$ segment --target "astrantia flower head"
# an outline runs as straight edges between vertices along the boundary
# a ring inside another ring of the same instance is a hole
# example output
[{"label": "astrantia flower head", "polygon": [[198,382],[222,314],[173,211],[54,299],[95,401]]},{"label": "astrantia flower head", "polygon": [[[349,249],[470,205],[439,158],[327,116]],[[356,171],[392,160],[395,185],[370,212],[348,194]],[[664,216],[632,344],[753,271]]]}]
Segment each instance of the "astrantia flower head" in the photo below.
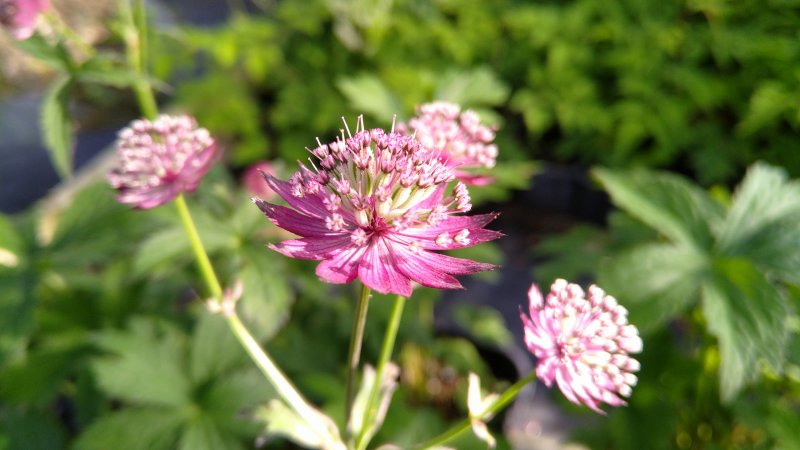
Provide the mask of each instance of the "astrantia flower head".
[{"label": "astrantia flower head", "polygon": [[469,173],[468,169],[481,167],[486,168],[494,167],[499,148],[492,143],[496,135],[491,128],[481,124],[477,113],[470,110],[462,111],[459,105],[446,102],[433,102],[418,107],[417,116],[409,120],[408,125],[401,124],[399,128],[405,133],[414,135],[416,140],[423,146],[440,153],[441,158],[453,169],[457,178],[465,183],[475,185],[485,185],[492,182],[492,178]]},{"label": "astrantia flower head", "polygon": [[136,120],[128,127],[119,132],[117,146],[118,164],[108,176],[109,182],[119,193],[117,200],[137,208],[148,209],[167,203],[183,192],[192,192],[197,188],[202,178],[209,170],[219,155],[216,145],[208,130],[199,127],[194,119],[188,116],[172,116],[162,115],[154,121],[144,120]]},{"label": "astrantia flower head", "polygon": [[322,144],[310,151],[318,160],[311,169],[303,165],[286,183],[265,173],[266,181],[292,208],[277,206],[254,197],[254,202],[273,223],[302,237],[269,246],[284,255],[303,259],[322,260],[315,271],[322,280],[333,283],[347,283],[359,278],[365,285],[378,292],[410,296],[413,281],[432,288],[461,288],[460,284],[453,276],[488,270],[495,266],[432,252],[470,246],[497,238],[500,233],[482,228],[497,215],[462,216],[472,207],[466,187],[459,182],[449,194],[446,187],[455,178],[451,169],[411,137],[376,129],[365,131],[361,121],[355,134],[326,145]]},{"label": "astrantia flower head", "polygon": [[21,40],[25,40],[32,36],[36,28],[36,24],[39,14],[49,8],[49,0],[0,0],[0,24],[9,29],[16,39]]},{"label": "astrantia flower head", "polygon": [[614,407],[627,404],[621,397],[629,397],[638,378],[632,373],[639,370],[640,364],[629,355],[642,351],[642,341],[635,326],[627,323],[627,310],[601,289],[593,285],[588,289],[588,299],[579,286],[560,279],[554,282],[548,295],[544,298],[536,286],[532,285],[529,292],[529,316],[520,311],[524,327],[526,347],[538,358],[536,369],[537,375],[549,388],[555,380],[563,394],[571,401],[577,404],[583,403],[599,413],[604,413],[598,406],[603,402]]}]

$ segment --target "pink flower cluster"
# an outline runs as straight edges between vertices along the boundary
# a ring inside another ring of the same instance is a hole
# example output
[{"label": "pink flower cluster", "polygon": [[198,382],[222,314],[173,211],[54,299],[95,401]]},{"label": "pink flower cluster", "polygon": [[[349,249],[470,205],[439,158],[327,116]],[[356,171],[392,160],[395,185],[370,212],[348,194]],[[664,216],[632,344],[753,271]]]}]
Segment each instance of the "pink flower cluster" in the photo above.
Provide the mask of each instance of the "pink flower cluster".
[{"label": "pink flower cluster", "polygon": [[374,291],[409,296],[412,290],[412,281],[428,287],[449,289],[462,287],[453,276],[493,269],[491,265],[432,252],[470,246],[497,238],[500,233],[482,228],[497,215],[459,216],[472,208],[466,186],[459,182],[448,195],[447,186],[455,178],[452,170],[439,159],[436,152],[431,152],[411,137],[378,129],[365,130],[361,121],[356,133],[348,138],[342,137],[329,144],[322,144],[310,151],[318,160],[311,169],[304,166],[286,182],[264,173],[267,184],[285,200],[290,207],[278,206],[257,198],[253,201],[273,223],[301,237],[269,246],[274,250],[291,257],[323,261],[317,267],[316,273],[322,280],[333,283],[349,283],[357,278]]},{"label": "pink flower cluster", "polygon": [[36,24],[39,14],[43,12],[49,8],[49,0],[0,0],[0,24],[10,30],[16,39],[21,40],[25,40],[32,36],[36,28]]},{"label": "pink flower cluster", "polygon": [[529,291],[529,317],[521,310],[520,314],[524,326],[526,347],[538,358],[536,370],[538,377],[550,388],[554,380],[570,402],[583,404],[600,413],[604,412],[598,407],[601,402],[614,406],[626,405],[622,397],[629,397],[638,378],[632,373],[639,370],[640,364],[629,355],[641,352],[643,344],[636,327],[627,322],[627,310],[601,289],[593,285],[588,289],[588,299],[581,287],[560,279],[554,282],[546,299],[533,284]]},{"label": "pink flower cluster", "polygon": [[440,157],[448,166],[453,168],[457,179],[472,185],[485,185],[491,183],[493,179],[487,176],[475,175],[463,169],[479,168],[493,168],[499,150],[493,143],[496,133],[490,128],[481,124],[476,112],[469,110],[462,112],[460,105],[444,102],[433,102],[418,107],[417,116],[409,120],[408,125],[400,124],[398,129],[407,134],[412,134],[421,145],[434,151],[440,152]]},{"label": "pink flower cluster", "polygon": [[111,172],[108,177],[110,183],[119,193],[117,200],[137,208],[144,209],[152,208],[168,202],[184,192],[192,192],[197,188],[202,178],[211,168],[219,155],[215,142],[207,130],[198,126],[194,118],[187,116],[172,116],[162,115],[154,121],[144,120],[137,120],[119,132],[117,145],[118,165]]}]

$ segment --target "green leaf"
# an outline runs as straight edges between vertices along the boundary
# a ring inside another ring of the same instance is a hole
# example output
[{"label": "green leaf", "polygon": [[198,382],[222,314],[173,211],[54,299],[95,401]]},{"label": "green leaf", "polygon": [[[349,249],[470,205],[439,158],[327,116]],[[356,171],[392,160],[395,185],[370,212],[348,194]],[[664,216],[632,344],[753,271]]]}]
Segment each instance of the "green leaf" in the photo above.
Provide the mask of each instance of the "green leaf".
[{"label": "green leaf", "polygon": [[24,242],[12,223],[6,215],[0,214],[0,270],[7,268],[13,268],[19,266],[23,259]]},{"label": "green leaf", "polygon": [[465,107],[483,105],[494,106],[502,104],[508,97],[510,90],[506,84],[488,67],[479,67],[467,72],[452,70],[447,72],[439,80],[435,98],[459,104]]},{"label": "green leaf", "polygon": [[498,310],[492,307],[471,305],[466,303],[458,306],[454,309],[454,319],[458,325],[464,328],[470,335],[473,338],[480,342],[492,345],[498,348],[504,348],[513,342],[513,337],[506,325],[502,315]]},{"label": "green leaf", "polygon": [[247,360],[246,355],[222,316],[210,314],[202,314],[195,328],[192,342],[190,367],[192,379],[195,384],[201,384],[228,371],[238,365]]},{"label": "green leaf", "polygon": [[244,287],[242,299],[238,302],[238,309],[243,319],[256,337],[260,340],[268,339],[275,335],[289,317],[290,309],[293,298],[288,282],[288,276],[285,272],[285,261],[261,247],[248,246],[240,250],[246,260],[244,267],[238,272]]},{"label": "green leaf", "polygon": [[744,385],[758,378],[761,372],[759,363],[763,361],[776,372],[781,372],[785,345],[788,337],[787,320],[789,309],[784,293],[770,283],[764,274],[749,261],[742,259],[720,259],[715,261],[713,277],[703,285],[702,293],[704,314],[708,323],[708,329],[719,340],[720,356],[720,388],[723,401],[731,401]]},{"label": "green leaf", "polygon": [[373,75],[367,74],[363,74],[340,79],[335,83],[348,101],[351,108],[359,112],[371,115],[382,122],[391,123],[396,114],[401,114],[403,110],[401,102],[384,84],[380,79]]},{"label": "green leaf", "polygon": [[239,443],[236,438],[219,430],[213,421],[208,418],[201,416],[190,423],[188,427],[184,429],[177,448],[181,450],[244,450],[244,446]]},{"label": "green leaf", "polygon": [[185,418],[176,409],[168,408],[147,407],[147,408],[127,409],[115,412],[102,417],[91,424],[80,436],[74,445],[75,450],[170,450],[175,448],[180,428]]},{"label": "green leaf", "polygon": [[32,56],[60,72],[65,73],[72,71],[73,62],[69,52],[62,42],[59,42],[54,45],[50,43],[47,39],[40,34],[36,33],[28,39],[14,42],[16,45]]},{"label": "green leaf", "polygon": [[490,201],[504,201],[509,199],[515,190],[526,190],[530,187],[531,178],[536,174],[539,169],[537,163],[529,161],[515,161],[513,162],[498,162],[496,166],[490,170],[486,170],[486,175],[490,176],[494,179],[494,183],[486,186],[475,187],[469,187],[469,192],[472,198],[472,203],[476,205]]},{"label": "green leaf", "polygon": [[110,354],[96,360],[94,366],[98,381],[101,387],[112,395],[131,402],[177,407],[187,404],[190,400],[191,383],[185,371],[184,336],[177,330],[163,323],[138,318],[132,321],[128,331],[107,331],[99,334],[96,339],[98,346]]},{"label": "green leaf", "polygon": [[708,267],[708,262],[705,257],[690,247],[659,243],[641,245],[601,263],[598,272],[598,284],[615,297],[630,311],[630,321],[644,331],[653,331],[699,299],[699,290]]},{"label": "green leaf", "polygon": [[72,172],[73,156],[73,137],[72,124],[69,113],[68,106],[73,84],[72,79],[68,77],[63,77],[58,79],[52,84],[43,101],[41,116],[41,125],[45,144],[50,154],[51,161],[59,174],[63,178],[70,176]]},{"label": "green leaf", "polygon": [[800,183],[788,181],[784,170],[764,164],[755,164],[748,171],[747,175],[736,191],[726,218],[718,233],[717,251],[724,255],[745,257],[754,261],[757,266],[790,282],[800,283],[800,212]]},{"label": "green leaf", "polygon": [[600,181],[611,196],[614,203],[623,210],[636,217],[677,243],[692,245],[699,249],[710,249],[712,242],[711,228],[722,219],[723,207],[712,199],[707,193],[684,178],[673,174],[640,170],[620,171],[598,168],[593,170],[594,177]]},{"label": "green leaf", "polygon": [[0,447],[4,450],[49,450],[63,448],[65,439],[63,431],[54,420],[36,412],[30,411],[25,412],[4,410],[4,414],[0,418]]}]

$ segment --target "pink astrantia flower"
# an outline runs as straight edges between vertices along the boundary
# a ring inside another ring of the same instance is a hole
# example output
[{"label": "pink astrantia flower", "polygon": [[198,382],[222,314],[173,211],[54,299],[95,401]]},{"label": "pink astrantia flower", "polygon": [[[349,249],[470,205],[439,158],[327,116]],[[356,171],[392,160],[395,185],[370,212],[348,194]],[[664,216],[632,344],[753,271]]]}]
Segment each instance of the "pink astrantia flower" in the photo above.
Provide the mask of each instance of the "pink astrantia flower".
[{"label": "pink astrantia flower", "polygon": [[462,288],[454,276],[492,269],[491,265],[432,252],[470,246],[498,238],[500,233],[482,228],[497,215],[458,216],[472,208],[466,187],[459,182],[448,196],[446,188],[454,178],[452,171],[431,152],[422,147],[411,137],[376,129],[364,131],[362,122],[356,134],[347,139],[343,137],[327,145],[320,144],[310,152],[319,160],[312,170],[304,166],[286,183],[265,173],[266,183],[289,204],[290,208],[274,205],[254,197],[254,202],[273,223],[301,237],[269,247],[290,257],[323,261],[317,266],[316,273],[322,280],[333,283],[348,283],[358,278],[368,287],[378,292],[410,296],[413,281],[428,287],[447,289]]},{"label": "pink astrantia flower", "polygon": [[271,200],[278,195],[268,185],[264,183],[264,179],[262,173],[266,173],[272,176],[277,175],[274,167],[269,161],[259,161],[249,166],[242,175],[242,183],[247,190],[254,196],[267,200]]},{"label": "pink astrantia flower", "polygon": [[440,152],[441,157],[454,171],[457,178],[465,183],[479,186],[489,184],[494,180],[490,177],[478,175],[468,172],[473,168],[493,168],[499,150],[493,143],[496,133],[490,128],[481,124],[478,116],[474,111],[468,110],[462,112],[459,105],[442,101],[425,104],[417,108],[417,116],[409,120],[408,125],[400,124],[398,129],[407,134],[413,134],[423,147]]},{"label": "pink astrantia flower", "polygon": [[21,40],[25,40],[32,36],[36,28],[36,24],[39,14],[43,12],[49,8],[49,0],[0,0],[0,24],[9,29],[16,39]]},{"label": "pink astrantia flower", "polygon": [[563,394],[573,403],[586,405],[600,413],[604,412],[598,407],[601,402],[614,406],[626,405],[622,397],[629,397],[638,378],[632,373],[640,369],[639,362],[628,355],[642,351],[643,344],[636,327],[627,322],[627,310],[601,289],[593,285],[589,289],[587,298],[579,286],[560,279],[554,282],[546,299],[533,284],[529,291],[529,317],[521,309],[520,314],[524,327],[526,347],[538,358],[536,369],[537,375],[549,388],[555,380]]},{"label": "pink astrantia flower", "polygon": [[197,188],[202,178],[213,165],[219,155],[215,142],[207,130],[198,126],[194,118],[187,116],[172,116],[162,115],[154,121],[144,120],[134,120],[129,127],[119,131],[117,147],[118,164],[108,176],[109,182],[119,193],[117,200],[136,208],[147,209],[167,203],[183,192],[192,192]]}]

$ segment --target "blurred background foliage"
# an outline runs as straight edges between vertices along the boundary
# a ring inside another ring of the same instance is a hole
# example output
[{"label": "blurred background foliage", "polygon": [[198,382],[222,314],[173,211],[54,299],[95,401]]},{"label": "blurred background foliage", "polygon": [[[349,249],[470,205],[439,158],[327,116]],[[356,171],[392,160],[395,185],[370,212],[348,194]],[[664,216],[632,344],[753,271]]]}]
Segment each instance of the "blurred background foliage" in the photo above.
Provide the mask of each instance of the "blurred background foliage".
[{"label": "blurred background foliage", "polygon": [[[645,339],[641,378],[629,405],[599,419],[553,395],[570,417],[578,417],[572,438],[595,449],[800,449],[800,321],[797,316],[800,264],[800,152],[800,0],[461,1],[457,0],[261,0],[234,5],[232,14],[215,26],[188,25],[164,10],[154,20],[151,62],[165,108],[190,112],[224,144],[226,165],[215,169],[190,199],[202,237],[227,285],[240,278],[247,293],[241,314],[294,381],[332,417],[342,422],[342,376],[355,292],[351,287],[320,284],[308,262],[278,258],[262,245],[283,238],[252,206],[236,177],[252,162],[272,159],[283,176],[308,155],[305,148],[338,135],[343,122],[364,113],[368,126],[388,127],[411,116],[417,104],[446,99],[470,108],[498,127],[497,185],[470,190],[479,208],[501,210],[515,202],[524,211],[510,220],[548,213],[524,204],[531,175],[552,166],[593,167],[595,186],[608,192],[615,209],[600,223],[570,223],[557,234],[523,236],[537,262],[530,276],[546,287],[555,277],[596,281],[629,308]],[[224,329],[203,310],[187,242],[170,207],[135,213],[114,202],[111,190],[103,183],[71,183],[21,214],[0,216],[0,449],[232,449],[252,447],[263,428],[252,411],[274,396]],[[403,448],[434,434],[465,413],[466,372],[479,372],[486,388],[497,391],[508,383],[479,349],[510,346],[502,316],[466,305],[453,315],[471,339],[433,334],[433,307],[440,293],[419,288],[405,315],[395,359],[403,368],[403,381],[377,442],[393,441]],[[107,79],[104,86],[80,87],[79,125],[122,124],[136,115],[130,96]],[[390,305],[378,296],[372,303],[364,359],[374,361]],[[508,264],[498,245],[483,245],[477,258]],[[110,52],[120,45],[113,34],[98,34],[98,44]],[[486,448],[469,436],[456,444],[459,449]],[[20,85],[10,74],[0,81],[1,93]],[[261,440],[266,448],[291,448],[283,440]],[[501,284],[496,273],[483,282]]]}]

